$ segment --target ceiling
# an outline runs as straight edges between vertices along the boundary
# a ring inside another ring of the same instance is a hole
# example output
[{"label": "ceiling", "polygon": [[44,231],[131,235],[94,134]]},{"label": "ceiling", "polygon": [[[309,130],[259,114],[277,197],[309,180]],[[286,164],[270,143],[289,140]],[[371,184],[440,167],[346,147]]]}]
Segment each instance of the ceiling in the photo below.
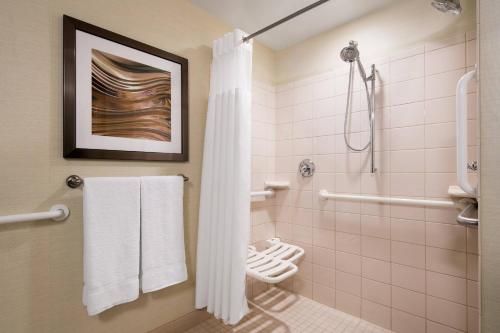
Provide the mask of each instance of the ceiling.
[{"label": "ceiling", "polygon": [[[275,50],[283,49],[319,33],[333,28],[394,3],[402,0],[331,0],[273,29],[268,31],[256,38],[260,42]],[[248,33],[252,33],[312,3],[317,0],[189,0],[194,4],[202,8],[223,21],[234,27],[239,28]]]}]

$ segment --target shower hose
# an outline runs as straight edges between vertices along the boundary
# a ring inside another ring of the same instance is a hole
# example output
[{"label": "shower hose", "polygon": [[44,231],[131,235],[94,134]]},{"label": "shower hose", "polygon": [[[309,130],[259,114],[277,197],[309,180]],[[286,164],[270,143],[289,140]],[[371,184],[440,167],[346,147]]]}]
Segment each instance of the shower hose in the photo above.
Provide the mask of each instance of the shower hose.
[{"label": "shower hose", "polygon": [[[374,112],[372,103],[372,99],[374,92],[374,80],[372,80],[372,90],[371,94],[368,92],[367,78],[362,78],[364,85],[366,94],[368,109],[368,118],[370,130],[370,134],[368,142],[361,148],[357,148],[352,146],[348,139],[347,124],[349,116],[349,111],[351,107],[352,101],[353,90],[354,72],[354,67],[353,62],[350,62],[349,79],[347,98],[346,108],[344,122],[344,140],[348,148],[353,151],[360,152],[365,150],[371,146],[373,141],[373,128]],[[357,66],[362,66],[359,62]]]}]

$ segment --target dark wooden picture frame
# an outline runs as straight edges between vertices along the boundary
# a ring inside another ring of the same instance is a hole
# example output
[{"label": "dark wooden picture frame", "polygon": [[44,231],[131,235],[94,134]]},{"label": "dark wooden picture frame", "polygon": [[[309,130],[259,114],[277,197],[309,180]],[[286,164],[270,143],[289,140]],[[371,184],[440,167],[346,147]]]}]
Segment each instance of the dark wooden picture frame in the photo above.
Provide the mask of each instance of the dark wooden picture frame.
[{"label": "dark wooden picture frame", "polygon": [[[64,81],[63,88],[64,100],[63,104],[64,114],[63,157],[68,158],[108,159],[129,160],[168,161],[188,161],[188,60],[184,58],[143,43],[84,22],[74,18],[64,15],[63,20],[63,57]],[[76,74],[76,31],[81,31],[125,46],[178,64],[181,68],[181,94],[181,101],[180,105],[181,111],[181,153],[149,152],[78,148],[76,134],[77,107]]]}]

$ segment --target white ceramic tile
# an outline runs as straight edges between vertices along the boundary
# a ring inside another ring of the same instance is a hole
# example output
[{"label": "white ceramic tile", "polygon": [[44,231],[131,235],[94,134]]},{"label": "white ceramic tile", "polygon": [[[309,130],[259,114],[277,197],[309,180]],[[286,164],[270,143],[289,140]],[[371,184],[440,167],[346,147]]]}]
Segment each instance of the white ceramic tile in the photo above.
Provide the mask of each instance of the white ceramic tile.
[{"label": "white ceramic tile", "polygon": [[425,113],[426,111],[424,102],[416,102],[414,103],[404,104],[391,107],[391,120],[390,118],[391,127],[404,127],[420,125],[424,124],[425,120]]},{"label": "white ceramic tile", "polygon": [[464,68],[466,63],[465,60],[466,53],[465,50],[465,43],[460,43],[454,45],[427,52],[425,56],[425,69],[426,75],[430,75],[453,70]]},{"label": "white ceramic tile", "polygon": [[390,159],[391,163],[391,172],[400,173],[415,173],[424,172],[425,168],[425,155],[424,150],[404,150],[392,151]]},{"label": "white ceramic tile", "polygon": [[425,95],[426,99],[442,98],[443,97],[454,96],[457,82],[465,72],[462,68],[458,70],[456,70],[433,75],[426,77],[425,82]]},{"label": "white ceramic tile", "polygon": [[391,176],[391,195],[396,196],[415,196],[420,197],[424,196],[425,192],[425,178],[424,174],[420,173],[392,173]]},{"label": "white ceramic tile", "polygon": [[312,102],[309,102],[300,104],[294,106],[293,111],[294,117],[293,115],[293,120],[296,121],[300,121],[312,119],[313,113],[313,104]]},{"label": "white ceramic tile", "polygon": [[395,82],[404,81],[417,78],[424,76],[424,55],[422,54],[409,57],[400,60],[394,61],[390,63],[390,78],[391,82]]},{"label": "white ceramic tile", "polygon": [[293,136],[295,139],[300,138],[312,137],[313,131],[313,121],[311,120],[306,120],[302,121],[297,121],[293,123]]},{"label": "white ceramic tile", "polygon": [[396,83],[390,85],[391,93],[391,105],[397,105],[415,102],[422,101],[424,100],[426,87],[425,86],[423,78],[420,78]]},{"label": "white ceramic tile", "polygon": [[313,136],[321,136],[330,135],[334,134],[335,130],[335,117],[323,117],[325,118],[320,118],[314,119],[313,132]]},{"label": "white ceramic tile", "polygon": [[431,296],[427,296],[427,310],[426,314],[429,319],[463,331],[467,330],[467,308],[462,305],[437,298]]},{"label": "white ceramic tile", "polygon": [[454,147],[456,144],[456,133],[455,124],[454,122],[448,123],[430,124],[425,126],[425,148],[435,148]]},{"label": "white ceramic tile", "polygon": [[426,299],[425,294],[420,293],[394,286],[392,286],[392,306],[397,309],[422,317],[426,316],[425,309],[426,308],[425,299]]},{"label": "white ceramic tile", "polygon": [[426,274],[427,290],[427,294],[433,296],[451,301],[462,304],[467,304],[467,284],[465,279],[452,276],[429,271],[427,271]]},{"label": "white ceramic tile", "polygon": [[413,149],[420,149],[424,148],[425,144],[423,139],[425,134],[425,126],[411,126],[413,127],[395,128],[391,129],[390,136],[391,148],[392,150]]},{"label": "white ceramic tile", "polygon": [[335,99],[333,98],[325,98],[327,99],[317,100],[313,101],[313,116],[314,118],[318,118],[332,116],[335,114]]}]

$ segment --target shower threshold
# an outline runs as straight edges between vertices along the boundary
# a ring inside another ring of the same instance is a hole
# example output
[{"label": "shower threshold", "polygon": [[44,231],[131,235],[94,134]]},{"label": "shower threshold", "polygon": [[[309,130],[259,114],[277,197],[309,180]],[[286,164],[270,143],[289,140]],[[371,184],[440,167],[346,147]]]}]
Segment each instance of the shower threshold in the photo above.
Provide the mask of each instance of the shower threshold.
[{"label": "shower threshold", "polygon": [[186,333],[246,332],[257,333],[317,333],[321,332],[338,333],[391,333],[391,331],[359,318],[340,311],[302,296],[276,287],[272,287],[250,300],[250,312],[235,326],[224,325],[221,321],[213,317],[190,329]]}]

